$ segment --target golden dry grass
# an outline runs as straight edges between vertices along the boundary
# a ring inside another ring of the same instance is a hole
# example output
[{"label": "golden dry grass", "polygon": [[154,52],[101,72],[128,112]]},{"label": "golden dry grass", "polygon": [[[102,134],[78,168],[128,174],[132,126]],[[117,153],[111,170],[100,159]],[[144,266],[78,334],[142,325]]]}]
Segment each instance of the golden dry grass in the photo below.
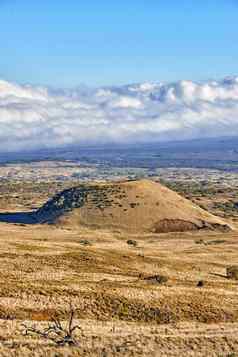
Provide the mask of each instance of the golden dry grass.
[{"label": "golden dry grass", "polygon": [[[138,247],[132,247],[127,244],[128,235],[103,231],[61,229],[50,226],[20,226],[1,223],[0,228],[0,310],[1,326],[0,331],[2,355],[9,353],[19,353],[19,355],[53,355],[53,351],[60,353],[64,350],[52,346],[52,344],[40,339],[21,336],[21,322],[43,324],[58,313],[63,320],[67,314],[68,304],[70,300],[77,310],[77,316],[83,328],[83,336],[78,335],[83,347],[67,351],[72,355],[80,355],[85,348],[85,355],[100,356],[105,352],[107,356],[114,355],[118,349],[117,355],[148,355],[155,355],[158,350],[165,355],[181,355],[181,351],[191,354],[203,350],[206,346],[214,357],[220,348],[221,340],[224,351],[238,350],[238,339],[235,332],[238,327],[238,287],[236,281],[228,280],[225,276],[227,266],[238,261],[238,237],[236,232],[220,234],[214,233],[178,233],[158,235],[132,235],[138,242]],[[162,274],[169,278],[167,284],[159,285],[147,282],[144,277],[155,274]],[[90,241],[92,245],[86,246],[81,244],[82,239]],[[199,280],[204,280],[204,286],[200,289],[196,285]],[[196,244],[201,237],[205,241],[213,244]],[[228,329],[233,335],[228,340]],[[224,240],[219,245],[216,240]]]},{"label": "golden dry grass", "polygon": [[[238,263],[238,231],[224,233],[202,232],[159,234],[125,233],[107,230],[95,230],[84,227],[56,227],[52,225],[39,225],[25,226],[13,224],[0,223],[0,356],[7,356],[175,356],[227,356],[238,352],[238,281],[226,279],[226,267]],[[77,310],[77,322],[82,326],[82,332],[77,332],[77,337],[80,343],[79,347],[57,347],[53,343],[35,336],[22,336],[22,323],[44,326],[57,314],[62,320],[66,319],[70,301]],[[157,284],[144,278],[157,274],[169,277],[165,284]],[[127,245],[127,239],[137,240],[137,246]],[[34,200],[41,203],[43,197],[31,195]],[[196,287],[201,279],[204,283],[203,287]],[[24,195],[24,189],[20,195],[20,204]],[[82,244],[86,239],[91,245]],[[1,206],[2,210],[7,210],[7,206]]]}]

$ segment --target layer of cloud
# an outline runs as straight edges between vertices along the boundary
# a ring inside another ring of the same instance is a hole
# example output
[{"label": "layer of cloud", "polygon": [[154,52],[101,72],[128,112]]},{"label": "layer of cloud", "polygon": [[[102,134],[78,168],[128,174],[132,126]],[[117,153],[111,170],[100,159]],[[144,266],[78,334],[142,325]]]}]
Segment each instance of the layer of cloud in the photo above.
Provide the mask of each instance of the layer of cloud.
[{"label": "layer of cloud", "polygon": [[146,83],[117,87],[90,89],[85,87],[70,90],[52,89],[27,85],[19,85],[0,80],[0,152],[55,147],[59,147],[70,144],[77,144],[126,143],[192,139],[197,138],[238,135],[238,76],[218,81],[210,81],[198,83],[190,81],[181,81],[169,84],[155,83]]}]

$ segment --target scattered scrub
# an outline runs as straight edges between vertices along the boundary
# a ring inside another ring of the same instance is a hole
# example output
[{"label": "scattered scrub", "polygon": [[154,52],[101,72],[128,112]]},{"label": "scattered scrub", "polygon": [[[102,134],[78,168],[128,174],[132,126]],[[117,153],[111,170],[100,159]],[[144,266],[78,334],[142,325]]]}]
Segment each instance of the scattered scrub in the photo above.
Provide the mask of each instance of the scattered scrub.
[{"label": "scattered scrub", "polygon": [[164,284],[168,281],[168,277],[167,277],[163,275],[152,275],[154,276],[149,276],[144,278],[144,280],[145,280],[152,283],[159,284]]},{"label": "scattered scrub", "polygon": [[226,243],[226,240],[219,239],[215,240],[205,241],[202,239],[197,239],[196,241],[195,239],[195,244],[200,244],[209,245],[213,245]]},{"label": "scattered scrub", "polygon": [[238,266],[232,266],[228,267],[226,271],[227,275],[227,278],[230,279],[238,280]]},{"label": "scattered scrub", "polygon": [[217,240],[214,240],[206,242],[207,245],[211,245],[222,244],[226,242],[225,240],[219,240],[221,239]]},{"label": "scattered scrub", "polygon": [[197,286],[198,287],[203,287],[204,286],[204,282],[205,281],[202,280],[198,281]]},{"label": "scattered scrub", "polygon": [[135,247],[139,245],[138,244],[137,241],[133,240],[127,240],[127,244]]},{"label": "scattered scrub", "polygon": [[226,202],[214,202],[213,204],[213,208],[216,209],[217,209],[226,213],[232,214],[232,213],[234,214],[238,212],[238,204],[237,202],[233,202],[230,201]]},{"label": "scattered scrub", "polygon": [[195,244],[205,244],[205,241],[202,239],[196,239],[195,242]]},{"label": "scattered scrub", "polygon": [[81,239],[79,243],[82,245],[87,246],[93,245],[92,244],[89,240],[83,239],[82,241]]}]

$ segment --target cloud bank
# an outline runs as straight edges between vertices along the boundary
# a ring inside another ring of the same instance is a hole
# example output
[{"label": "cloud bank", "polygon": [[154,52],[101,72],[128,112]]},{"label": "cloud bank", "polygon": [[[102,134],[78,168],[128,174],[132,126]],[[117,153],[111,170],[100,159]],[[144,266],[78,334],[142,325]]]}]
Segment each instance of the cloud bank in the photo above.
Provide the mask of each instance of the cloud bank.
[{"label": "cloud bank", "polygon": [[82,87],[68,90],[15,84],[0,80],[0,152],[56,147],[61,147],[71,144],[87,145],[109,143],[130,143],[181,140],[200,138],[238,135],[238,76],[218,81],[210,81],[197,83],[190,81],[181,81],[169,84],[157,83],[146,83],[117,87],[91,89],[86,87]]}]

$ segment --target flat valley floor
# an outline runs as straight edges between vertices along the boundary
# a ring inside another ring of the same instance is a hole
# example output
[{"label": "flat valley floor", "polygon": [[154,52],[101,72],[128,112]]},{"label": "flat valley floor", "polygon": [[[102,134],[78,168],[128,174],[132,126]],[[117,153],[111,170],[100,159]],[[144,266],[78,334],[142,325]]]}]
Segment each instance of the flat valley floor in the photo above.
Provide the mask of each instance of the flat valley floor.
[{"label": "flat valley floor", "polygon": [[[238,356],[238,281],[227,279],[225,270],[228,266],[238,264],[238,231],[224,233],[204,232],[162,234],[132,235],[109,231],[55,227],[54,225],[35,225],[13,224],[0,222],[0,356],[170,356]],[[55,192],[63,188],[53,185],[9,183],[1,185],[0,212],[13,211],[23,211],[40,205]],[[35,335],[25,334],[25,326],[43,328],[56,316],[66,323],[70,304],[76,309],[76,323],[82,328],[74,333],[79,345],[60,347],[53,342]],[[220,213],[237,227],[235,206],[229,205],[237,193],[235,189],[217,191],[211,195],[206,192],[190,192],[190,198],[200,202],[214,213],[219,208],[226,209]],[[159,275],[168,278],[161,282],[152,278]],[[135,241],[132,245],[128,240]]]}]

